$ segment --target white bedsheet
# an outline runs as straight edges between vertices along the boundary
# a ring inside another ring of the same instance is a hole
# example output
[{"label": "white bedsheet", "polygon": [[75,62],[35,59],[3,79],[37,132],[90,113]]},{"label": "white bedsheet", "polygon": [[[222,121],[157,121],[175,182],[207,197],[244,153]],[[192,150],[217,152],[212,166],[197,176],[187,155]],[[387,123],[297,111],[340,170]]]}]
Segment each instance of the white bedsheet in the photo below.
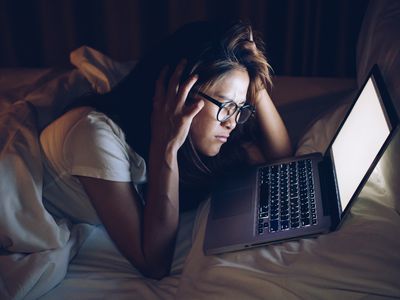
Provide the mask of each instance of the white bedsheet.
[{"label": "white bedsheet", "polygon": [[[186,260],[176,299],[203,299],[206,294],[208,299],[387,299],[400,298],[400,216],[397,209],[400,197],[387,190],[387,186],[381,171],[381,160],[363,189],[345,222],[339,230],[314,238],[309,238],[214,256],[205,256],[203,250],[204,235],[209,206],[209,201],[200,208],[195,225],[193,246]],[[324,152],[349,106],[345,104],[329,113],[313,125],[300,141],[297,155],[313,152]]]},{"label": "white bedsheet", "polygon": [[385,299],[400,298],[400,239],[395,237],[400,237],[400,216],[387,203],[387,194],[380,184],[378,175],[375,175],[376,182],[369,182],[342,228],[338,231],[315,238],[310,238],[214,256],[205,256],[203,252],[203,244],[206,220],[209,206],[206,202],[198,216],[196,237],[191,251],[186,261],[176,299],[203,299],[206,294],[208,299]]},{"label": "white bedsheet", "polygon": [[95,227],[89,238],[85,242],[80,249],[78,254],[73,260],[68,268],[68,273],[64,280],[54,289],[41,298],[45,300],[62,299],[174,299],[178,288],[185,260],[191,248],[192,232],[196,211],[185,212],[181,215],[171,275],[159,281],[146,278],[141,275],[118,251],[105,231],[103,227]]},{"label": "white bedsheet", "polygon": [[14,253],[0,252],[0,299],[4,300],[13,299],[36,299],[55,287],[65,276],[70,261],[77,253],[83,241],[88,237],[92,230],[90,225],[81,224],[72,226],[69,239],[64,245],[59,248],[30,253]]}]

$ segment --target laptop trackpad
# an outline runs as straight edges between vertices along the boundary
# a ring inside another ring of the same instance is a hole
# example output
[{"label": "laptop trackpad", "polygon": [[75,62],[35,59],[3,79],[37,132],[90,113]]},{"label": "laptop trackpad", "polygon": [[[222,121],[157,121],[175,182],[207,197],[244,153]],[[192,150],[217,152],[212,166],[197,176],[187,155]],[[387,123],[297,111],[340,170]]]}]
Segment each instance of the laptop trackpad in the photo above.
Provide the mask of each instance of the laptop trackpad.
[{"label": "laptop trackpad", "polygon": [[215,219],[225,218],[247,213],[251,211],[252,197],[252,188],[247,187],[240,189],[235,189],[218,193],[215,194],[212,200],[212,208],[213,213],[212,218]]}]

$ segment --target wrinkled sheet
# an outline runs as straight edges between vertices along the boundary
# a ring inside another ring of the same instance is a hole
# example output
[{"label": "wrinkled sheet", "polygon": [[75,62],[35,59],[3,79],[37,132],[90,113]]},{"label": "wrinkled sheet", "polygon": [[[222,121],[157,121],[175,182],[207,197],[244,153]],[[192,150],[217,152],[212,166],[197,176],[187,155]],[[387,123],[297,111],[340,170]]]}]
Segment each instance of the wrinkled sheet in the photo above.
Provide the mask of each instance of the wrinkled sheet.
[{"label": "wrinkled sheet", "polygon": [[194,210],[181,214],[174,257],[172,267],[171,275],[159,281],[146,278],[141,275],[118,251],[111,241],[104,228],[100,226],[96,227],[93,232],[80,249],[78,254],[72,261],[68,268],[68,272],[64,280],[55,288],[41,298],[46,300],[59,299],[96,299],[100,298],[109,299],[175,299],[186,257],[191,248],[192,235],[192,231],[195,218],[197,212]]},{"label": "wrinkled sheet", "polygon": [[206,294],[208,299],[387,299],[400,298],[400,216],[390,207],[386,205],[387,195],[379,180],[378,174],[375,182],[369,182],[353,208],[350,215],[340,230],[314,238],[309,238],[213,256],[205,256],[203,250],[205,226],[209,208],[208,201],[198,215],[196,236],[192,249],[186,261],[176,299],[203,299]]},{"label": "wrinkled sheet", "polygon": [[[57,285],[65,276],[69,262],[74,257],[83,241],[90,235],[91,229],[89,225],[81,224],[73,225],[64,220],[55,220],[45,209],[42,202],[42,173],[41,156],[38,138],[38,124],[51,115],[52,100],[63,90],[60,86],[64,84],[66,79],[76,82],[85,79],[75,72],[54,72],[50,70],[11,70],[0,74],[0,202],[0,299],[36,299]],[[37,111],[26,101],[27,98],[39,100],[35,103],[42,108]],[[59,97],[56,101],[63,101]]]},{"label": "wrinkled sheet", "polygon": [[55,287],[65,276],[70,261],[77,253],[81,244],[91,234],[92,230],[91,225],[82,224],[71,226],[70,238],[66,243],[58,248],[29,253],[13,253],[0,251],[0,299],[6,300],[11,299],[36,299]]}]

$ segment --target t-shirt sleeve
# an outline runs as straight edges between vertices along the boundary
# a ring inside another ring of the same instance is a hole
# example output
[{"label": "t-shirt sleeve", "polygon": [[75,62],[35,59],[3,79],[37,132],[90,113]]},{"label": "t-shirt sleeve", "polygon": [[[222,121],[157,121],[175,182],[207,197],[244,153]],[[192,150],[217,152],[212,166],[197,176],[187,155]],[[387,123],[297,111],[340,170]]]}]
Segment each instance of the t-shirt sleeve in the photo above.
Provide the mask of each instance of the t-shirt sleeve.
[{"label": "t-shirt sleeve", "polygon": [[122,131],[106,117],[94,117],[89,114],[82,119],[71,129],[66,138],[64,144],[64,157],[70,173],[72,175],[84,176],[108,180],[126,182],[131,181],[129,155]]}]

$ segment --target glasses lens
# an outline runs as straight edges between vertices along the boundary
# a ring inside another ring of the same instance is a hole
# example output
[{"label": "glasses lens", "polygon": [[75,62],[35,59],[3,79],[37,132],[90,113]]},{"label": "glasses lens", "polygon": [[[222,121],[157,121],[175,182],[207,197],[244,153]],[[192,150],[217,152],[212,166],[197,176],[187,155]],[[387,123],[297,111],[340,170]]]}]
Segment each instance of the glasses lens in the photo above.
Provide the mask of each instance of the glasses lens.
[{"label": "glasses lens", "polygon": [[237,116],[237,123],[241,124],[246,122],[250,117],[252,114],[252,109],[249,107],[242,107],[239,112]]},{"label": "glasses lens", "polygon": [[221,107],[217,116],[218,121],[223,122],[230,118],[230,117],[234,115],[237,109],[237,105],[233,102],[226,102],[228,103],[224,103],[222,107]]}]

